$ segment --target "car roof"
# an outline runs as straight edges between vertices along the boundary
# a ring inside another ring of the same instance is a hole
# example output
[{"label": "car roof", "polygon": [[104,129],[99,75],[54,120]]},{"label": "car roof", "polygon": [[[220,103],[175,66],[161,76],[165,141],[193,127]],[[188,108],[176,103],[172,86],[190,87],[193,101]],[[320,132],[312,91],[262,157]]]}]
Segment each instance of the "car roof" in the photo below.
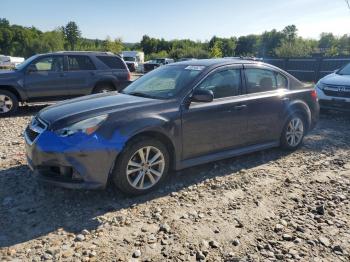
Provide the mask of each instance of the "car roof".
[{"label": "car roof", "polygon": [[178,62],[173,65],[179,65],[198,66],[203,66],[207,67],[233,64],[253,64],[259,62],[257,61],[247,60],[243,59],[239,59],[233,58],[235,59],[225,58],[219,58],[215,59],[206,59],[190,60]]},{"label": "car roof", "polygon": [[57,55],[61,54],[68,55],[98,55],[115,56],[120,56],[115,54],[114,54],[110,52],[96,51],[59,51],[55,52],[42,54],[39,55]]}]

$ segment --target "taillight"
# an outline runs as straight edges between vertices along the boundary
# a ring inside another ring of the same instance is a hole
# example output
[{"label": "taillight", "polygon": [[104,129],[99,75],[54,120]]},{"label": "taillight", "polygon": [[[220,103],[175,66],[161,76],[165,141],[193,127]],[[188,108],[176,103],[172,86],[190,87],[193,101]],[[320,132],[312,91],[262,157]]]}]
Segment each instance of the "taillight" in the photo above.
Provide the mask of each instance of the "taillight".
[{"label": "taillight", "polygon": [[130,81],[131,79],[131,74],[132,73],[128,72],[127,80]]},{"label": "taillight", "polygon": [[311,91],[311,97],[316,101],[318,97],[317,98],[317,93],[315,89]]}]

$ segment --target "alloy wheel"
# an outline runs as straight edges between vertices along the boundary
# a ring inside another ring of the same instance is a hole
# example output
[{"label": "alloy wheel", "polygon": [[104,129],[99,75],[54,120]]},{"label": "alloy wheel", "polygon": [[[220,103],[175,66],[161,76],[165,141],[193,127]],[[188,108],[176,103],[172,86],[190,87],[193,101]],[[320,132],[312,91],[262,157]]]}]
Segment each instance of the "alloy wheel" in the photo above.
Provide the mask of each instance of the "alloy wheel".
[{"label": "alloy wheel", "polygon": [[304,133],[304,125],[302,120],[298,117],[293,117],[295,118],[292,118],[288,125],[286,135],[286,139],[288,144],[292,147],[296,147],[301,141],[303,137]]},{"label": "alloy wheel", "polygon": [[11,98],[9,96],[5,95],[0,95],[0,114],[2,113],[6,113],[10,111],[11,110],[13,106],[13,102]]},{"label": "alloy wheel", "polygon": [[146,146],[136,151],[132,156],[127,164],[126,173],[128,181],[133,188],[140,190],[144,190],[153,187],[159,181],[162,176],[164,172],[165,164],[165,159],[163,153],[158,148],[151,146]]}]

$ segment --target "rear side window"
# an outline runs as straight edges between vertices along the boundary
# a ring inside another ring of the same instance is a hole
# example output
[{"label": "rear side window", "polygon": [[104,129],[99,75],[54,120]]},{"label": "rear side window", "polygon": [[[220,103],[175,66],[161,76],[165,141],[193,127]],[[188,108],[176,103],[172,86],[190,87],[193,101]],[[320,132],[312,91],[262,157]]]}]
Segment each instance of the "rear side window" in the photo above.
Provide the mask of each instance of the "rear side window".
[{"label": "rear side window", "polygon": [[286,89],[288,88],[288,82],[287,78],[280,74],[281,73],[276,73],[277,88],[281,88]]},{"label": "rear side window", "polygon": [[112,69],[126,69],[125,65],[124,64],[121,60],[121,59],[115,56],[97,56],[97,58],[101,61],[107,66]]},{"label": "rear side window", "polygon": [[93,63],[89,57],[88,56],[84,56],[78,55],[80,56],[68,56],[68,70],[71,71],[91,70],[95,70],[96,69]]},{"label": "rear side window", "polygon": [[247,92],[250,93],[256,93],[270,91],[277,89],[277,81],[274,72],[270,71],[271,70],[259,69],[245,69],[245,71],[247,82]]}]

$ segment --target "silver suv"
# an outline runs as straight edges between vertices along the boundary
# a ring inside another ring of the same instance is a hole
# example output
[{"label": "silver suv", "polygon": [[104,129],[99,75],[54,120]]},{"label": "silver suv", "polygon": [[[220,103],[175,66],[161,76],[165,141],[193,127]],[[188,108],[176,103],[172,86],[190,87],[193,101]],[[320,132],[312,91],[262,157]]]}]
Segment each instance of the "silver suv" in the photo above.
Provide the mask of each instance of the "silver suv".
[{"label": "silver suv", "polygon": [[319,100],[319,102],[321,109],[332,109],[344,111],[350,111],[350,63],[337,70],[333,73],[326,76],[319,80],[316,85],[316,89]]}]

